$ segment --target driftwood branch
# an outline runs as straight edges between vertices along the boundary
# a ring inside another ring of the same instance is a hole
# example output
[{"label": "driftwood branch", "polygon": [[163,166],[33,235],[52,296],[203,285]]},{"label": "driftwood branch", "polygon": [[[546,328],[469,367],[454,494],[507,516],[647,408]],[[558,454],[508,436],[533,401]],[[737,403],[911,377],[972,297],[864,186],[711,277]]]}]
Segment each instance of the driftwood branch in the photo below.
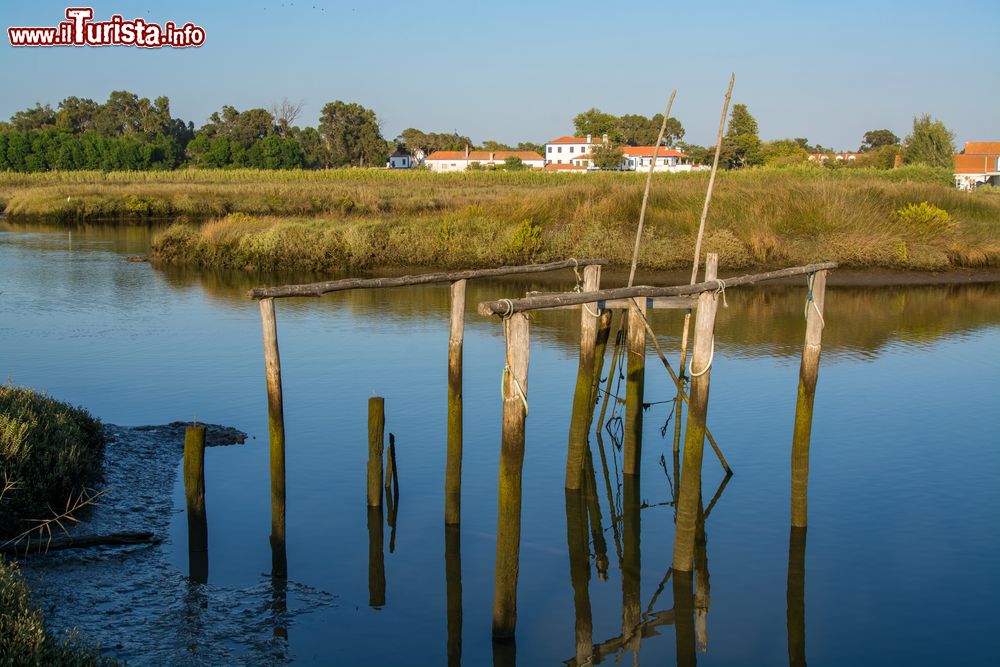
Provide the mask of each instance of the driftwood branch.
[{"label": "driftwood branch", "polygon": [[772,271],[686,285],[665,287],[641,286],[608,289],[589,292],[570,292],[517,299],[481,302],[476,309],[480,315],[507,315],[519,312],[638,297],[659,297],[692,295],[719,289],[722,282],[726,288],[758,283],[770,280],[807,274],[837,268],[837,262],[826,262]]},{"label": "driftwood branch", "polygon": [[118,532],[104,535],[97,534],[73,536],[64,536],[48,538],[31,538],[17,542],[10,542],[0,545],[0,553],[9,554],[25,554],[112,545],[144,544],[157,543],[162,541],[151,532]]},{"label": "driftwood branch", "polygon": [[601,259],[571,259],[562,261],[538,264],[422,274],[394,277],[359,279],[345,279],[315,283],[251,289],[248,293],[248,297],[255,299],[312,296],[319,296],[331,292],[367,288],[382,288],[397,287],[489,277],[496,277],[545,272],[562,269],[606,264],[607,260]]}]

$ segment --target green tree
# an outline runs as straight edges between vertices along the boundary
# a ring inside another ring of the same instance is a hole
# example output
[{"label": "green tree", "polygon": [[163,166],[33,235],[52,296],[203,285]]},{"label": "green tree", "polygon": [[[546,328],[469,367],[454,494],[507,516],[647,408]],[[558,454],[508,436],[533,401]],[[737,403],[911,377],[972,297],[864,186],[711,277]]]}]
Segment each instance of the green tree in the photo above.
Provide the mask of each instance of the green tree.
[{"label": "green tree", "polygon": [[527,151],[534,152],[541,156],[544,154],[544,145],[530,142],[519,142],[517,145],[516,150],[521,151]]},{"label": "green tree", "polygon": [[594,137],[600,137],[606,133],[610,135],[616,129],[616,125],[618,121],[617,117],[611,114],[603,112],[596,108],[592,108],[574,117],[573,122],[577,136],[582,136],[591,135]]},{"label": "green tree", "polygon": [[863,136],[863,140],[858,150],[861,153],[872,151],[884,146],[895,146],[900,144],[900,139],[894,133],[887,129],[867,131]]},{"label": "green tree", "polygon": [[782,166],[802,163],[808,161],[808,152],[794,139],[782,139],[764,143],[761,146],[761,154],[765,163],[769,166]]},{"label": "green tree", "polygon": [[729,169],[735,169],[763,164],[764,158],[761,149],[761,144],[758,134],[758,125],[745,104],[735,104],[731,113],[726,135],[723,140],[720,161]]},{"label": "green tree", "polygon": [[66,129],[76,134],[80,134],[92,128],[94,119],[100,108],[99,104],[91,99],[83,99],[71,96],[59,103],[54,125],[61,129]]},{"label": "green tree", "polygon": [[621,148],[609,142],[600,144],[594,147],[591,152],[591,159],[593,163],[598,169],[607,170],[613,170],[620,169],[624,158]]},{"label": "green tree", "polygon": [[426,155],[438,150],[464,150],[466,146],[472,146],[471,138],[456,133],[427,133],[415,128],[406,128],[397,139],[397,144],[401,143],[409,152],[421,151]]},{"label": "green tree", "polygon": [[14,130],[23,131],[37,130],[55,126],[56,122],[56,114],[48,104],[42,106],[39,102],[33,107],[26,110],[17,112],[11,117],[10,122]]},{"label": "green tree", "polygon": [[487,140],[483,142],[481,149],[488,151],[509,151],[514,149],[511,146],[494,140]]},{"label": "green tree", "polygon": [[952,168],[953,164],[954,146],[954,136],[940,120],[932,119],[929,114],[924,114],[919,117],[915,117],[911,134],[907,136],[904,142],[903,161],[909,164],[927,164],[933,166]]},{"label": "green tree", "polygon": [[793,139],[809,154],[831,154],[836,152],[831,148],[825,147],[820,144],[813,145],[809,143],[807,138],[800,137]]},{"label": "green tree", "polygon": [[504,169],[508,171],[522,171],[528,168],[520,157],[516,156],[509,156],[504,161]]},{"label": "green tree", "polygon": [[318,129],[330,155],[330,161],[333,166],[343,166],[354,165],[363,166],[382,165],[387,159],[386,142],[382,136],[375,112],[356,103],[348,103],[338,100],[325,105],[322,110]]}]

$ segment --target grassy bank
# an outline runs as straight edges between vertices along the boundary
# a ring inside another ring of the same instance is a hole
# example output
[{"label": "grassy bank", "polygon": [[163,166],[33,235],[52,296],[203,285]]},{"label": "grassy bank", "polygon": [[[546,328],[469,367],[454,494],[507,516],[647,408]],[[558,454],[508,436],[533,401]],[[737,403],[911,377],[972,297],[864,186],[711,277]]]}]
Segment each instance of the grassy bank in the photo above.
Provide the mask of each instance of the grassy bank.
[{"label": "grassy bank", "polygon": [[[85,488],[96,483],[100,477],[103,442],[100,424],[86,412],[25,389],[3,384],[0,388],[0,542],[36,524],[31,520],[48,518],[56,511],[60,511]],[[74,635],[58,641],[46,632],[41,612],[31,603],[29,591],[15,564],[0,556],[0,665],[86,665],[111,664],[93,648],[83,645]]]},{"label": "grassy bank", "polygon": [[[230,215],[202,225],[177,224],[154,241],[153,256],[157,261],[254,270],[295,269],[322,271],[399,265],[470,266],[600,255],[617,264],[628,264],[641,201],[642,179],[633,174],[593,174],[576,178],[549,174],[421,175],[392,185],[381,175],[352,195],[370,202],[342,211],[286,215]],[[804,168],[723,173],[718,181],[709,220],[705,251],[718,253],[724,269],[797,264],[830,258],[850,267],[926,270],[1000,265],[1000,195],[993,192],[958,193],[933,170],[901,170],[890,172]],[[689,264],[706,184],[705,174],[657,176],[651,196],[641,260],[644,269],[671,269]],[[426,186],[426,177],[437,179],[430,200],[419,194]]]}]

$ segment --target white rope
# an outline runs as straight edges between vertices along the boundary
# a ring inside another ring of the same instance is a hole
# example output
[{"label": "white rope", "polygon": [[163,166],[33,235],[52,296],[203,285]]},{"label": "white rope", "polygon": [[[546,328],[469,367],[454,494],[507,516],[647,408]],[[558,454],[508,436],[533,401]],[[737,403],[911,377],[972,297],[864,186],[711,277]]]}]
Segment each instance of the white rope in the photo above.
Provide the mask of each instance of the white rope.
[{"label": "white rope", "polygon": [[510,375],[512,381],[519,397],[524,407],[526,417],[528,414],[528,405],[525,393],[517,379],[510,370],[509,364],[503,370],[501,384],[501,390],[502,398],[505,402],[508,397],[506,393],[506,376]]},{"label": "white rope", "polygon": [[509,318],[514,312],[513,304],[511,299],[507,298],[499,300],[505,307],[505,311],[500,314],[501,318],[505,320]]},{"label": "white rope", "polygon": [[587,303],[581,304],[586,311],[586,312],[595,318],[599,317],[599,312],[595,312],[591,310],[591,309]]},{"label": "white rope", "polygon": [[704,369],[699,372],[695,373],[692,368],[693,362],[693,354],[691,360],[688,365],[688,376],[692,378],[699,377],[703,375],[709,371],[714,360],[715,342],[713,335],[710,357]]},{"label": "white rope", "polygon": [[716,291],[717,295],[721,294],[723,302],[723,306],[728,309],[728,305],[725,293],[726,285],[725,281],[721,279],[716,279],[717,284],[718,282],[718,287]]},{"label": "white rope", "polygon": [[804,310],[804,315],[807,321],[808,320],[810,305],[812,306],[820,320],[821,328],[825,328],[825,320],[813,296],[813,286],[816,273],[810,273],[807,277],[807,282],[808,290],[806,302]]}]

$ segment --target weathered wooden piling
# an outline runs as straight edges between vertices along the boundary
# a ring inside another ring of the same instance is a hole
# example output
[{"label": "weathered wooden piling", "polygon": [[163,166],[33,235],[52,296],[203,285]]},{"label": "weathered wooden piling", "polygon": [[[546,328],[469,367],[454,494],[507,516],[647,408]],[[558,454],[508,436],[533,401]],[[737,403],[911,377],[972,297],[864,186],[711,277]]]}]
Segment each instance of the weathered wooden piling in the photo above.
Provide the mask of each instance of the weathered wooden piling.
[{"label": "weathered wooden piling", "polygon": [[623,549],[622,582],[623,599],[622,614],[622,637],[626,639],[623,646],[637,655],[641,639],[640,626],[642,622],[641,585],[641,505],[640,476],[626,473],[623,477],[622,491],[623,525],[622,533]]},{"label": "weathered wooden piling", "polygon": [[[595,346],[594,361],[594,377],[592,387],[591,402],[592,410],[596,408],[597,396],[600,388],[604,365],[604,359],[612,325],[613,315],[613,311],[609,310],[603,310],[598,320]],[[601,428],[600,423],[597,428]]]},{"label": "weathered wooden piling", "polygon": [[445,557],[446,579],[447,621],[447,657],[449,667],[460,667],[462,652],[462,633],[463,615],[462,592],[461,549],[461,537],[459,525],[445,525]]},{"label": "weathered wooden piling", "polygon": [[464,316],[466,301],[466,279],[452,282],[450,289],[450,328],[448,354],[448,425],[445,485],[445,525],[460,524],[461,494],[461,474],[463,450],[463,358]]},{"label": "weathered wooden piling", "polygon": [[631,475],[638,475],[640,470],[642,439],[642,408],[644,391],[646,332],[642,319],[646,311],[646,299],[635,299],[636,308],[629,308],[628,315],[627,365],[626,399],[623,454],[623,473]]},{"label": "weathered wooden piling", "polygon": [[787,623],[789,663],[791,667],[806,667],[805,642],[805,556],[807,528],[803,527],[791,526],[790,531],[786,598],[787,596]]},{"label": "weathered wooden piling", "polygon": [[273,298],[264,298],[259,301],[262,324],[268,404],[270,455],[270,469],[272,528],[270,538],[272,553],[272,575],[276,577],[287,577],[285,495],[285,440],[280,359],[277,337],[276,319]]},{"label": "weathered wooden piling", "polygon": [[380,507],[382,503],[383,450],[384,444],[384,427],[385,423],[384,408],[384,397],[371,397],[368,401],[368,452],[367,475],[367,506],[372,507]]},{"label": "weathered wooden piling", "polygon": [[696,648],[698,653],[706,653],[708,649],[708,615],[711,601],[710,588],[710,578],[708,566],[707,547],[707,537],[705,529],[705,513],[699,500],[699,512],[695,538],[694,576],[695,586],[694,600]]},{"label": "weathered wooden piling", "polygon": [[527,314],[512,314],[504,320],[506,360],[502,386],[503,392],[502,438],[499,471],[498,516],[492,634],[495,639],[513,638],[516,624],[516,593],[518,577],[522,490],[521,486],[525,438],[525,420],[527,412],[527,389],[529,350],[529,331]]},{"label": "weathered wooden piling", "polygon": [[567,542],[569,556],[571,584],[574,592],[575,626],[575,652],[577,664],[590,664],[593,646],[593,632],[592,613],[589,592],[590,573],[589,542],[587,533],[588,517],[583,494],[578,490],[565,489],[566,506]]},{"label": "weathered wooden piling", "polygon": [[184,444],[184,480],[188,526],[189,566],[189,578],[198,583],[207,583],[208,571],[208,534],[205,501],[204,466],[205,438],[205,426],[194,425],[186,428]]},{"label": "weathered wooden piling", "polygon": [[367,525],[369,536],[369,605],[376,608],[384,606],[386,597],[386,582],[384,560],[383,510],[380,504],[376,506],[367,506]]},{"label": "weathered wooden piling", "polygon": [[[583,479],[583,461],[585,449],[589,446],[588,439],[593,411],[593,397],[594,375],[598,320],[599,314],[592,305],[584,304],[581,308],[581,332],[578,371],[573,401],[570,432],[569,433],[565,489],[580,490]],[[600,286],[601,268],[598,264],[584,267],[583,292],[597,291]]]},{"label": "weathered wooden piling", "polygon": [[676,664],[680,667],[693,667],[697,664],[696,649],[696,636],[694,619],[693,576],[692,571],[678,571],[674,569],[673,576],[674,620],[676,639]]},{"label": "weathered wooden piling", "polygon": [[[691,572],[694,552],[695,533],[701,495],[701,476],[709,391],[710,370],[714,357],[714,327],[719,295],[711,290],[700,294],[696,314],[693,349],[691,364],[691,382],[677,513],[673,562],[674,571]],[[718,258],[716,254],[709,254],[706,259],[705,282],[715,280],[717,275]]]},{"label": "weathered wooden piling", "polygon": [[806,307],[806,334],[801,360],[791,460],[791,522],[793,526],[805,528],[807,524],[807,503],[810,441],[814,402],[820,360],[827,271],[821,270],[810,276]]}]

